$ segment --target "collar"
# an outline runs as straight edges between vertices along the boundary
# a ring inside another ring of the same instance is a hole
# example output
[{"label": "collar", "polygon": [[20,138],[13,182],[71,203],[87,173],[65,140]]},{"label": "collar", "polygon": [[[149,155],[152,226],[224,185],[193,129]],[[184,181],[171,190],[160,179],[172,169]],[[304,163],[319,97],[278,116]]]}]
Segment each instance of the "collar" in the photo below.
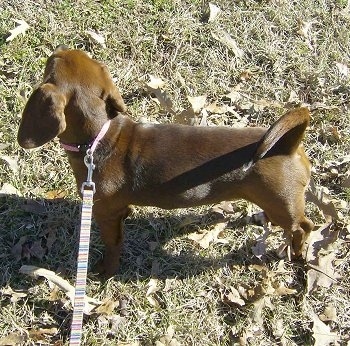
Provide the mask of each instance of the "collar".
[{"label": "collar", "polygon": [[62,148],[68,151],[75,152],[79,152],[86,153],[89,149],[91,154],[94,152],[97,146],[107,132],[110,126],[111,120],[108,120],[103,126],[95,139],[91,142],[87,144],[69,144],[61,142],[60,143]]}]

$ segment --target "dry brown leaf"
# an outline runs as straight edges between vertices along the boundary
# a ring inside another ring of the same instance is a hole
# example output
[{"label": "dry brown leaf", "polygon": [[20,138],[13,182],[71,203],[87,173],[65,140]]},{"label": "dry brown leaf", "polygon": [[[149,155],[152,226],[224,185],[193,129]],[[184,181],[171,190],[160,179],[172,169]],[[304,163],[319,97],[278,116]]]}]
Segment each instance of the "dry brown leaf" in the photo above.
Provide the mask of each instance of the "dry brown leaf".
[{"label": "dry brown leaf", "polygon": [[23,298],[27,297],[27,293],[19,291],[15,291],[9,286],[8,286],[1,289],[0,288],[0,293],[1,295],[10,296],[10,300],[13,304],[14,303],[18,301]]},{"label": "dry brown leaf", "polygon": [[217,6],[212,3],[209,3],[209,17],[208,22],[212,22],[217,18],[221,11],[221,9]]},{"label": "dry brown leaf", "polygon": [[8,183],[4,183],[1,188],[0,192],[0,196],[13,195],[21,196],[21,193],[12,185]]},{"label": "dry brown leaf", "polygon": [[14,39],[19,35],[25,35],[26,31],[28,30],[30,26],[23,20],[13,20],[19,25],[14,28],[15,29],[9,30],[11,34],[10,35],[10,36],[6,38],[6,42],[12,41]]},{"label": "dry brown leaf", "polygon": [[102,302],[102,304],[97,307],[94,312],[101,314],[108,315],[108,316],[112,315],[115,309],[115,308],[119,306],[119,302],[114,300],[110,298],[108,298]]},{"label": "dry brown leaf", "polygon": [[337,220],[339,219],[336,208],[332,202],[327,200],[327,196],[323,189],[316,186],[313,180],[311,179],[309,186],[309,190],[306,191],[306,200],[311,202],[315,204],[325,215],[330,215],[333,219]]},{"label": "dry brown leaf", "polygon": [[28,336],[23,334],[17,333],[11,333],[6,336],[1,338],[0,339],[0,346],[14,346],[23,345],[26,340],[27,340]]},{"label": "dry brown leaf", "polygon": [[320,320],[324,322],[327,321],[337,322],[337,316],[336,307],[330,304],[326,306],[323,313],[320,315],[319,316]]},{"label": "dry brown leaf", "polygon": [[2,160],[6,162],[8,166],[14,174],[18,173],[18,168],[19,170],[18,163],[18,157],[12,157],[5,155],[1,155],[0,158],[0,160]]},{"label": "dry brown leaf", "polygon": [[218,31],[212,33],[213,38],[222,43],[232,51],[236,57],[236,58],[240,58],[243,57],[244,53],[242,49],[240,49],[237,43],[226,31],[222,30],[218,30]]},{"label": "dry brown leaf", "polygon": [[174,122],[179,124],[188,125],[195,125],[196,123],[196,115],[192,108],[192,107],[181,111],[183,112],[174,115]]},{"label": "dry brown leaf", "polygon": [[206,231],[202,233],[192,233],[187,236],[187,238],[194,241],[199,244],[202,248],[207,249],[212,242],[217,243],[227,243],[229,242],[225,239],[219,238],[222,233],[225,229],[227,225],[227,222],[219,222],[221,223],[217,223],[213,229],[209,231]]},{"label": "dry brown leaf", "polygon": [[236,304],[240,306],[244,306],[245,305],[245,301],[242,299],[238,290],[231,286],[230,287],[230,291],[225,295],[226,301],[228,301],[232,303]]},{"label": "dry brown leaf", "polygon": [[167,278],[165,281],[165,286],[163,290],[163,292],[167,292],[171,291],[176,288],[179,284],[179,282],[176,278],[170,279]]},{"label": "dry brown leaf", "polygon": [[145,87],[146,87],[148,93],[155,96],[161,107],[170,113],[174,115],[176,115],[176,113],[173,108],[173,104],[171,100],[165,91],[161,89],[165,84],[166,83],[159,78],[158,78],[152,75],[149,75],[150,81],[145,83]]},{"label": "dry brown leaf", "polygon": [[260,259],[265,255],[266,255],[266,251],[267,247],[266,240],[270,234],[272,232],[271,231],[268,226],[267,228],[266,221],[266,217],[264,214],[262,221],[263,223],[264,221],[264,230],[263,234],[259,236],[256,240],[256,244],[252,247],[252,251],[254,255],[255,256]]},{"label": "dry brown leaf", "polygon": [[193,97],[188,96],[187,98],[190,103],[194,113],[196,114],[201,112],[200,111],[204,108],[206,101],[207,98],[204,94],[203,96],[199,96]]},{"label": "dry brown leaf", "polygon": [[29,330],[29,337],[33,340],[37,342],[41,341],[45,342],[47,339],[46,335],[50,335],[52,336],[57,334],[58,333],[58,329],[55,327],[51,328],[45,328],[33,329]]},{"label": "dry brown leaf", "polygon": [[229,91],[231,92],[225,95],[225,97],[229,99],[232,103],[237,103],[240,99],[241,101],[242,97],[241,93],[235,90],[231,90],[233,91]]},{"label": "dry brown leaf", "polygon": [[173,326],[171,324],[167,329],[166,333],[157,341],[156,341],[155,345],[162,346],[162,345],[169,346],[179,346],[180,344],[176,339],[174,336],[175,335],[175,331]]},{"label": "dry brown leaf", "polygon": [[50,200],[57,199],[61,199],[67,196],[68,194],[68,192],[63,190],[51,190],[45,193],[45,198]]},{"label": "dry brown leaf", "polygon": [[280,283],[280,285],[274,289],[274,294],[279,296],[295,294],[297,293],[297,290],[288,288],[284,286],[284,283]]},{"label": "dry brown leaf", "polygon": [[328,326],[320,320],[316,314],[312,313],[313,326],[312,330],[313,334],[313,338],[315,339],[314,346],[328,346],[332,343],[338,342],[339,338],[336,333],[330,331],[330,327]]},{"label": "dry brown leaf", "polygon": [[341,75],[346,78],[350,77],[349,76],[350,71],[348,66],[347,65],[342,63],[336,62],[336,67],[337,67],[340,74]]},{"label": "dry brown leaf", "polygon": [[23,211],[33,214],[39,214],[37,215],[43,214],[47,211],[46,206],[42,204],[35,200],[29,199],[31,200],[27,200],[21,207]]},{"label": "dry brown leaf", "polygon": [[152,278],[147,285],[148,288],[146,293],[146,297],[147,297],[155,293],[160,290],[160,287],[158,285],[158,280]]},{"label": "dry brown leaf", "polygon": [[87,34],[95,41],[100,44],[103,48],[106,48],[105,39],[101,34],[99,34],[92,30],[87,30],[86,33]]},{"label": "dry brown leaf", "polygon": [[224,201],[220,203],[215,205],[211,208],[212,211],[223,215],[225,213],[233,213],[234,211],[234,209],[232,203],[227,201]]},{"label": "dry brown leaf", "polygon": [[318,263],[314,265],[309,264],[310,268],[307,272],[307,292],[310,293],[316,289],[320,286],[328,288],[337,281],[337,279],[341,277],[335,270],[333,266],[333,262],[336,256],[335,252],[332,252],[327,255],[318,257]]},{"label": "dry brown leaf", "polygon": [[152,296],[148,296],[146,297],[151,306],[155,307],[156,308],[160,308],[160,303],[157,298],[158,297]]},{"label": "dry brown leaf", "polygon": [[317,260],[320,254],[320,251],[324,253],[324,252],[329,250],[333,243],[335,243],[338,239],[339,230],[332,230],[333,222],[329,222],[322,225],[318,228],[312,231],[309,237],[306,242],[305,251],[304,257],[307,263],[317,264]]},{"label": "dry brown leaf", "polygon": [[310,30],[312,25],[314,22],[310,21],[312,22],[299,21],[299,27],[297,32],[302,36],[307,39],[309,39]]}]

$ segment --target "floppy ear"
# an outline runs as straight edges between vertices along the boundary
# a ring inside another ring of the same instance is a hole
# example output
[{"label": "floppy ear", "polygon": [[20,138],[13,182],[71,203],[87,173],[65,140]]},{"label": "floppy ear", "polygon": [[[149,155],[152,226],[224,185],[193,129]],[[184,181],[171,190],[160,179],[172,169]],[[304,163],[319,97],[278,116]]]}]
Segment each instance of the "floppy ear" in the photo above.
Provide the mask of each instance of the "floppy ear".
[{"label": "floppy ear", "polygon": [[107,114],[110,119],[114,118],[117,114],[119,112],[124,112],[128,109],[127,108],[121,95],[117,87],[113,84],[110,89],[107,93],[107,96],[105,101],[106,103],[106,108]]},{"label": "floppy ear", "polygon": [[21,122],[19,127],[17,139],[21,147],[28,149],[37,147],[46,143],[64,131],[66,126],[64,111],[66,104],[66,99],[64,95],[58,91],[55,85],[48,83],[41,86],[33,92],[28,101],[23,112]]}]

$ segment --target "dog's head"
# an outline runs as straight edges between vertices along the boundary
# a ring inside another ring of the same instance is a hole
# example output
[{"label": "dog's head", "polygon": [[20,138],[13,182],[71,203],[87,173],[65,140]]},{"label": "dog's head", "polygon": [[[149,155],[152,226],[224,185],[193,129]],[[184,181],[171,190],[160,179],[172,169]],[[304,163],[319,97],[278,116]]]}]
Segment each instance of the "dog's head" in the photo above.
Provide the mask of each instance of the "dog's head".
[{"label": "dog's head", "polygon": [[43,83],[32,93],[24,109],[18,133],[18,143],[25,148],[35,148],[66,132],[72,131],[69,127],[76,127],[80,128],[97,126],[107,120],[113,118],[120,112],[126,111],[126,106],[117,88],[111,78],[106,66],[90,58],[85,52],[78,50],[70,50],[63,46],[59,46],[49,58],[45,68]]}]

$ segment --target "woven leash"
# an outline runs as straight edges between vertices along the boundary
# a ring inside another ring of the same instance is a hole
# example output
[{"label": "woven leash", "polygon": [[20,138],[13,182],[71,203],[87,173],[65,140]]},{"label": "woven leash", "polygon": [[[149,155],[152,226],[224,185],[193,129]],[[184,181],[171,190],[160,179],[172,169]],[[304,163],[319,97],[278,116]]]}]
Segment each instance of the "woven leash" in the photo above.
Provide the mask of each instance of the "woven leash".
[{"label": "woven leash", "polygon": [[81,220],[79,246],[77,264],[77,269],[75,291],[73,312],[73,316],[71,326],[70,346],[80,345],[81,341],[82,333],[83,316],[85,303],[85,296],[88,262],[89,246],[92,212],[93,198],[94,190],[83,188],[83,199],[81,211]]},{"label": "woven leash", "polygon": [[[87,168],[87,180],[82,184],[81,191],[83,197],[82,201],[80,234],[77,264],[77,269],[75,291],[72,322],[71,325],[70,346],[79,346],[81,343],[85,297],[87,276],[89,249],[91,224],[92,216],[93,196],[95,192],[95,185],[92,179],[93,171],[95,167],[93,160],[93,154],[98,144],[106,133],[110,125],[110,121],[107,121],[93,142],[90,149],[88,149],[84,158],[84,162]],[[65,148],[66,150],[70,150],[69,148]]]}]

